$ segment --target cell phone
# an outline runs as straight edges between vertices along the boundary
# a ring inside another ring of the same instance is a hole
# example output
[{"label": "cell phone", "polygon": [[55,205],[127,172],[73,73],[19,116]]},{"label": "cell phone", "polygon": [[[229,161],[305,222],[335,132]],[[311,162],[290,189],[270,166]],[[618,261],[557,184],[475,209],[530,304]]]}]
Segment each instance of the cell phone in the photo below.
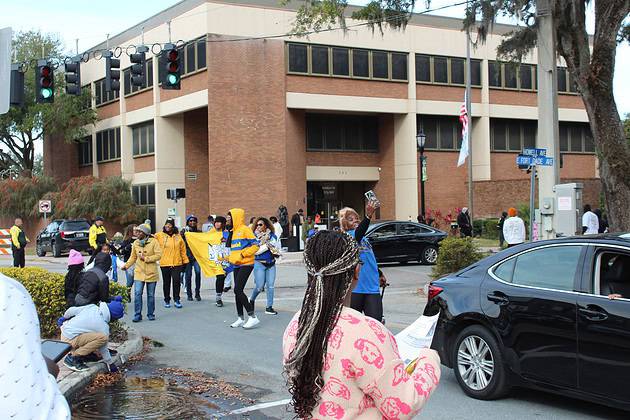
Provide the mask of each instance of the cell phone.
[{"label": "cell phone", "polygon": [[376,196],[376,195],[373,190],[369,190],[364,194],[369,203],[370,201],[374,206],[375,207],[380,207],[380,202]]},{"label": "cell phone", "polygon": [[56,363],[58,362],[66,355],[71,351],[72,347],[69,343],[57,340],[45,340],[41,342],[42,355]]}]

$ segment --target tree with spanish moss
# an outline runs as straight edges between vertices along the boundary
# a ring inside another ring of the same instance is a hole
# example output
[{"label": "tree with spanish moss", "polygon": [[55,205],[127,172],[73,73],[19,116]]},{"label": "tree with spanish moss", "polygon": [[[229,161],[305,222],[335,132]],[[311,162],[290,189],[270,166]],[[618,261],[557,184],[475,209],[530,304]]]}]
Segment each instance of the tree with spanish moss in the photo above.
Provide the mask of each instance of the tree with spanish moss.
[{"label": "tree with spanish moss", "polygon": [[[558,55],[565,60],[569,74],[576,84],[585,106],[599,159],[599,172],[611,229],[618,231],[630,231],[630,213],[627,209],[630,199],[630,145],[627,140],[613,94],[613,83],[616,50],[619,43],[630,42],[630,0],[591,1],[587,0],[549,0],[555,31]],[[499,58],[519,61],[537,47],[537,31],[536,0],[469,0],[467,4],[466,16],[463,22],[463,30],[478,31],[478,42],[485,42],[497,18],[507,18],[520,23],[501,42],[497,51]],[[348,3],[344,0],[307,0],[299,7],[293,30],[299,34],[336,25],[346,27],[345,20]],[[415,0],[374,0],[350,14],[351,18],[365,21],[370,27],[404,29],[416,5]],[[594,10],[595,29],[592,37],[587,31],[586,16],[589,5]]]}]

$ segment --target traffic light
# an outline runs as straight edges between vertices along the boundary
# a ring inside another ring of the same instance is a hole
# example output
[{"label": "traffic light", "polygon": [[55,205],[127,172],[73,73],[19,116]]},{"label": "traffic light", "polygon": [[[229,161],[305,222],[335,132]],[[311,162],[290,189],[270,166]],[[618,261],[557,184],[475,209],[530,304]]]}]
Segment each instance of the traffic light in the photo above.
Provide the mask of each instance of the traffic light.
[{"label": "traffic light", "polygon": [[171,89],[180,90],[181,74],[180,55],[174,44],[166,44],[161,54],[161,68],[163,76],[162,85],[162,89]]},{"label": "traffic light", "polygon": [[71,95],[80,96],[82,92],[81,89],[80,66],[80,58],[76,57],[70,61],[65,62],[65,79],[66,85],[65,89],[67,94]]},{"label": "traffic light", "polygon": [[35,74],[36,92],[36,103],[54,103],[54,71],[51,63],[46,60],[38,60]]},{"label": "traffic light", "polygon": [[140,46],[136,49],[136,53],[130,55],[131,67],[131,75],[130,79],[132,87],[137,87],[141,88],[146,86],[145,79],[146,79],[145,72],[145,64],[146,52],[150,49],[145,46]]},{"label": "traffic light", "polygon": [[111,51],[107,51],[102,54],[106,61],[105,84],[105,92],[119,91],[120,87],[120,60],[113,57],[113,53]]},{"label": "traffic light", "polygon": [[24,105],[24,72],[21,71],[20,64],[11,64],[10,87],[10,106],[23,107]]}]

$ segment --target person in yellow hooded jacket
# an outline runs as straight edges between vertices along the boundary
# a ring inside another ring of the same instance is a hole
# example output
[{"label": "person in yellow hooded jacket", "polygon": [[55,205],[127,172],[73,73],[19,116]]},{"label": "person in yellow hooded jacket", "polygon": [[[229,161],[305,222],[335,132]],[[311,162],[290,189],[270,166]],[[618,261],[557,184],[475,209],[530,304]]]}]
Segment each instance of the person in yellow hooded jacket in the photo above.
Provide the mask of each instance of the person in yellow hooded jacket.
[{"label": "person in yellow hooded jacket", "polygon": [[[259,248],[259,244],[253,232],[245,223],[245,211],[239,208],[235,208],[230,210],[227,216],[227,225],[229,234],[226,245],[231,250],[227,261],[234,266],[234,289],[238,318],[230,327],[235,328],[242,327],[246,329],[252,329],[260,323],[254,312],[254,308],[244,291],[248,279],[253,270],[254,266],[255,255]],[[245,323],[244,316],[244,308],[247,312],[249,319]]]},{"label": "person in yellow hooded jacket", "polygon": [[170,291],[172,282],[173,296],[174,304],[176,308],[183,308],[180,300],[181,274],[185,266],[189,261],[186,251],[185,243],[178,230],[173,219],[167,219],[162,232],[154,234],[162,250],[162,256],[160,260],[160,266],[162,274],[164,299],[164,308],[171,308],[171,298]]}]

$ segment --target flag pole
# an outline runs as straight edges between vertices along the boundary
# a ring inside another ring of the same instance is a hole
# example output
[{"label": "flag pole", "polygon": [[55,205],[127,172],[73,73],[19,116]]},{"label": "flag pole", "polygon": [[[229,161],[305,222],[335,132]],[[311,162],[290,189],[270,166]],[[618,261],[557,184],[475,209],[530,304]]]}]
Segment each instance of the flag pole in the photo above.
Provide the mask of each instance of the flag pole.
[{"label": "flag pole", "polygon": [[473,196],[473,158],[472,135],[473,122],[471,104],[471,62],[470,51],[471,43],[470,30],[467,29],[466,68],[466,109],[468,116],[468,133],[467,131],[468,143],[468,204],[471,227],[473,226],[473,221],[474,213],[473,208],[474,203]]}]

